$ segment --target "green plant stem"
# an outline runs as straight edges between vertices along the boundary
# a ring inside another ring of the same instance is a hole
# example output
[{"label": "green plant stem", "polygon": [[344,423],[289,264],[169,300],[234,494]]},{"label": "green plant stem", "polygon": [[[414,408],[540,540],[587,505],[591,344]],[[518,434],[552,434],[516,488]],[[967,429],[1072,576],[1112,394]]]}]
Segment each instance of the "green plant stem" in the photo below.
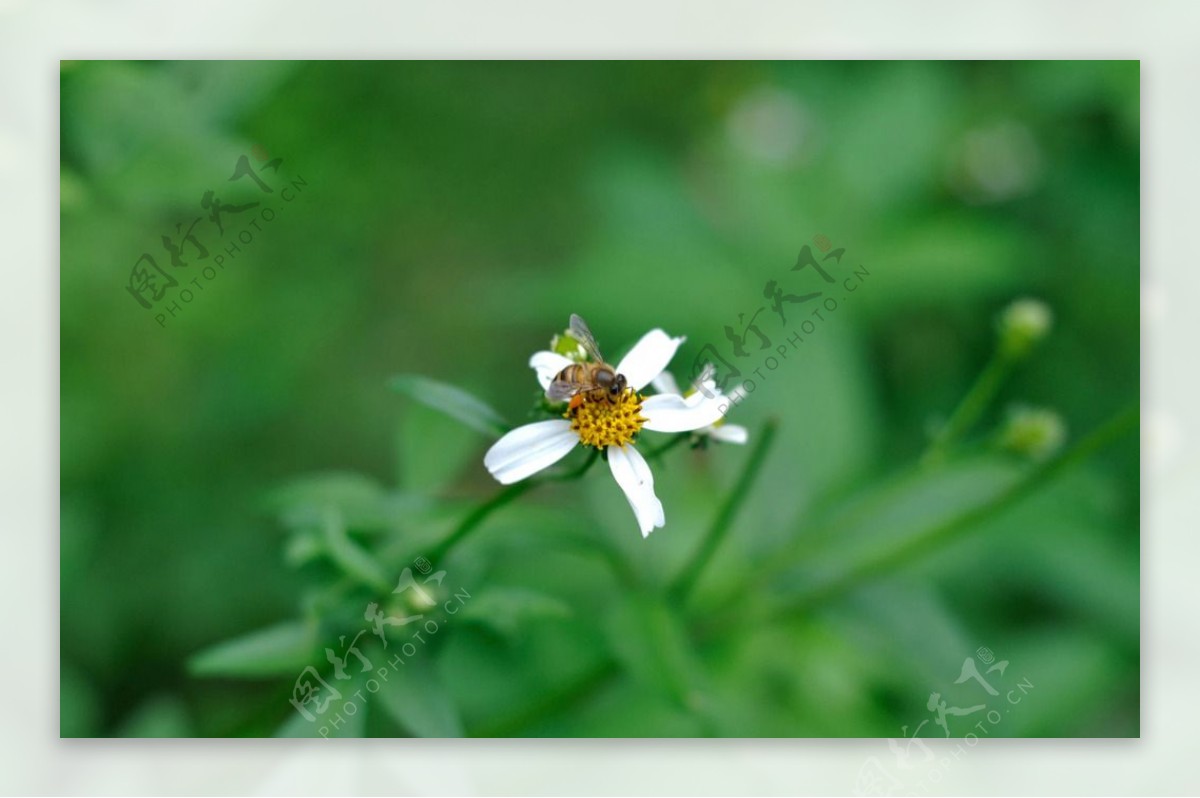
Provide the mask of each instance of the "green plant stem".
[{"label": "green plant stem", "polygon": [[[780,547],[762,567],[758,574],[760,582],[769,582],[794,565],[797,560],[810,554],[822,545],[863,520],[928,476],[928,470],[915,463],[910,463],[890,475],[881,478],[876,488],[855,501],[852,506],[845,507],[845,499],[836,512],[827,508],[817,512],[814,521],[800,526],[803,535]],[[962,457],[967,451],[960,447],[955,457]]]},{"label": "green plant stem", "polygon": [[[1018,483],[992,500],[934,527],[906,544],[854,569],[844,577],[826,585],[758,620],[770,622],[801,616],[822,602],[835,598],[856,586],[859,580],[902,566],[921,554],[949,541],[991,515],[1006,509],[1029,495],[1058,474],[1084,461],[1119,437],[1138,421],[1139,408],[1136,404],[1111,419],[1058,458],[1038,467]],[[607,660],[544,697],[532,706],[474,732],[473,736],[517,735],[531,724],[548,715],[560,714],[588,700],[617,676],[618,666],[613,660]],[[748,623],[745,614],[740,612],[723,616],[696,628],[697,639],[705,640],[727,631],[732,627]]]},{"label": "green plant stem", "polygon": [[648,461],[658,459],[664,454],[687,440],[691,437],[690,433],[679,433],[674,435],[671,439],[657,447],[649,450],[643,455]]},{"label": "green plant stem", "polygon": [[[491,499],[473,510],[428,556],[434,563],[444,557],[474,530],[494,511],[502,507],[539,484],[573,480],[582,477],[591,467],[599,457],[600,449],[591,448],[585,461],[577,468],[563,473],[548,475],[540,479],[529,479],[507,486]],[[656,459],[688,438],[687,434],[680,434],[644,455],[649,459]]]},{"label": "green plant stem", "polygon": [[565,473],[549,475],[540,479],[528,479],[506,486],[488,501],[472,510],[449,535],[436,545],[427,556],[434,563],[441,562],[449,553],[475,530],[496,510],[506,505],[538,485],[549,482],[566,481],[580,478],[598,458],[599,450],[591,449],[587,458],[579,467]]},{"label": "green plant stem", "polygon": [[586,460],[578,467],[572,470],[557,474],[552,474],[547,476],[540,480],[536,480],[535,484],[543,482],[568,481],[580,478],[587,472],[599,457],[600,453],[600,449],[590,448]]},{"label": "green plant stem", "polygon": [[537,483],[530,480],[525,480],[507,486],[489,500],[472,510],[449,535],[436,545],[427,556],[435,564],[440,563],[446,555],[460,543],[473,531],[493,512],[509,503],[533,488]]},{"label": "green plant stem", "polygon": [[749,456],[739,478],[722,504],[705,537],[689,562],[669,588],[670,595],[678,602],[686,601],[713,555],[725,538],[736,514],[745,501],[764,463],[777,431],[778,422],[773,419],[766,423]]},{"label": "green plant stem", "polygon": [[1016,362],[1015,358],[998,347],[991,359],[970,388],[920,459],[921,465],[926,466],[937,462],[944,458],[948,450],[976,423],[993,400]]},{"label": "green plant stem", "polygon": [[[471,732],[472,737],[515,736],[545,716],[560,713],[564,707],[582,704],[608,685],[619,675],[620,666],[613,658],[604,660],[578,677],[538,699],[533,705],[520,709],[510,716],[490,723]],[[691,573],[690,580],[696,580],[724,536],[760,469],[776,432],[777,422],[771,420],[765,427],[737,483],[721,508],[704,542],[693,558],[686,573]],[[646,459],[654,460],[691,437],[687,434],[678,434],[670,440],[645,454]],[[683,595],[691,588],[685,587]]]},{"label": "green plant stem", "polygon": [[866,560],[788,604],[770,613],[771,620],[785,620],[805,615],[815,606],[846,593],[860,585],[867,579],[900,567],[977,527],[983,521],[1011,507],[1048,484],[1063,472],[1083,462],[1139,424],[1139,406],[1134,404],[1099,427],[1058,457],[1034,468],[1023,478],[990,500],[939,523],[875,557]]}]

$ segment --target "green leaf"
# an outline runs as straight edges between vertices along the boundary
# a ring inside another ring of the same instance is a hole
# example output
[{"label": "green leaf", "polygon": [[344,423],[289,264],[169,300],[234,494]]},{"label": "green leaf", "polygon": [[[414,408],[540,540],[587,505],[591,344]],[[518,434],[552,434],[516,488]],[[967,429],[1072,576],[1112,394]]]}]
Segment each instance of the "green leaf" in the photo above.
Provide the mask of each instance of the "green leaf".
[{"label": "green leaf", "polygon": [[197,736],[188,714],[187,708],[178,696],[158,696],[148,700],[137,708],[122,723],[116,736],[124,738],[184,738]]},{"label": "green leaf", "polygon": [[879,557],[881,553],[902,547],[924,535],[928,529],[992,500],[1019,481],[1025,469],[1010,458],[985,453],[959,459],[950,466],[934,469],[910,469],[845,500],[811,531],[799,538],[765,570],[772,575],[783,572],[787,592],[800,591],[834,581]]},{"label": "green leaf", "polygon": [[417,375],[401,375],[392,379],[390,384],[393,389],[432,409],[442,413],[485,435],[505,434],[511,427],[500,414],[481,400],[457,387]]},{"label": "green leaf", "polygon": [[385,491],[375,480],[360,474],[345,472],[328,472],[297,478],[270,492],[266,498],[266,506],[287,525],[299,525],[320,519],[327,509],[336,509],[352,525],[358,520],[368,521],[384,515]]},{"label": "green leaf", "polygon": [[465,736],[457,707],[439,679],[429,658],[419,656],[406,661],[405,665],[392,674],[376,695],[377,701],[392,718],[413,736],[439,738]]},{"label": "green leaf", "polygon": [[60,669],[60,722],[59,733],[61,738],[88,737],[97,737],[101,732],[101,702],[97,691],[84,674],[65,660]]},{"label": "green leaf", "polygon": [[285,546],[284,553],[285,563],[294,568],[298,568],[324,555],[325,551],[322,534],[309,530],[303,530],[290,536]]},{"label": "green leaf", "polygon": [[[334,511],[352,536],[372,536],[399,528],[402,523],[420,514],[437,511],[438,503],[428,495],[418,492],[397,492],[387,490],[375,479],[354,472],[324,472],[293,479],[267,493],[263,502],[265,509],[290,531],[293,539],[287,543],[294,563],[302,563],[323,552],[325,548],[321,535],[311,535],[322,529],[329,512]],[[473,434],[455,426],[455,431],[468,435]]]},{"label": "green leaf", "polygon": [[662,694],[669,695],[682,707],[695,710],[704,704],[703,676],[699,661],[691,647],[686,630],[679,616],[657,598],[647,595],[631,594],[618,600],[616,607],[606,620],[605,627],[611,648],[628,673]]},{"label": "green leaf", "polygon": [[310,663],[314,656],[315,646],[313,631],[310,626],[299,621],[290,621],[273,626],[215,645],[191,657],[188,663],[189,671],[195,676],[219,676],[253,678],[271,676],[294,676]]},{"label": "green leaf", "polygon": [[462,610],[460,617],[489,627],[509,638],[515,637],[525,623],[541,618],[565,618],[572,614],[570,606],[560,599],[539,591],[523,588],[498,587],[485,590]]},{"label": "green leaf", "polygon": [[350,539],[341,520],[334,512],[329,512],[325,520],[324,536],[331,558],[346,573],[371,588],[384,592],[390,590],[391,585],[382,567],[371,554]]},{"label": "green leaf", "polygon": [[478,450],[479,432],[449,417],[420,405],[414,405],[400,419],[396,434],[397,480],[403,490],[417,496],[432,496],[442,494],[446,486],[456,480],[470,462],[477,469],[483,468]]}]

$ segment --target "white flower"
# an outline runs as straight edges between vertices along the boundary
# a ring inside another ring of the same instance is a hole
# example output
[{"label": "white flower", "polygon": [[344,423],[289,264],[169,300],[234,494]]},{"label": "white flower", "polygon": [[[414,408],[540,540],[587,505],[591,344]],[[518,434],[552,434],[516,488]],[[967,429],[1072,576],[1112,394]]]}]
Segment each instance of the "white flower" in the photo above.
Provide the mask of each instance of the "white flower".
[{"label": "white flower", "polygon": [[[662,374],[684,339],[671,337],[659,328],[649,331],[616,366],[616,372],[625,376],[628,389],[615,401],[584,400],[560,418],[526,424],[507,433],[488,450],[483,461],[490,473],[503,485],[520,481],[558,462],[580,443],[606,450],[610,471],[631,505],[644,538],[666,523],[663,508],[654,491],[653,474],[644,458],[634,446],[634,436],[642,429],[668,433],[680,433],[709,428],[721,419],[727,400],[714,390],[711,397],[699,393],[686,398],[673,391],[644,396],[639,392]],[[577,361],[549,350],[535,353],[530,362],[544,391],[561,370]]]},{"label": "white flower", "polygon": [[[695,430],[696,434],[709,437],[720,442],[744,444],[748,441],[748,431],[743,425],[727,424],[722,417],[711,425]],[[669,371],[664,371],[652,381],[652,386],[660,393],[681,394],[676,380]],[[718,395],[715,380],[708,376],[701,382],[707,392]],[[699,401],[703,399],[702,392],[692,389],[683,395],[686,401]],[[739,386],[731,393],[727,404],[734,405],[742,398],[742,390]]]}]

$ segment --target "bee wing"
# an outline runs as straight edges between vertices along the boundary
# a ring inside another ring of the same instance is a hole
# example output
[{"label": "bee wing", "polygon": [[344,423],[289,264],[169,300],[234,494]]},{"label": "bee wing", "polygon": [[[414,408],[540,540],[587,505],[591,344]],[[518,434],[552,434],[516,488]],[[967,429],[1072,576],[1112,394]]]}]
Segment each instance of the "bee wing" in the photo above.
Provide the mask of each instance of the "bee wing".
[{"label": "bee wing", "polygon": [[585,387],[578,383],[556,377],[550,384],[546,390],[546,397],[553,402],[560,402],[565,401],[581,391]]},{"label": "bee wing", "polygon": [[579,315],[573,313],[570,317],[569,330],[571,334],[583,347],[593,361],[604,363],[599,347],[586,323]]}]

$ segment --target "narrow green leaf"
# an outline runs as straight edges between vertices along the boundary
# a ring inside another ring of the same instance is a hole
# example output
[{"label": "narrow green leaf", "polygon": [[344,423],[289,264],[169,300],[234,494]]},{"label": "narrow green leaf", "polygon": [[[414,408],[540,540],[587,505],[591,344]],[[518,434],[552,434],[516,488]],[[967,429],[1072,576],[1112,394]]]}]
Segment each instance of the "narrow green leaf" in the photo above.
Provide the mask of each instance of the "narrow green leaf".
[{"label": "narrow green leaf", "polygon": [[322,556],[326,551],[321,533],[309,530],[304,530],[291,535],[285,544],[284,555],[285,563],[294,568],[298,568]]},{"label": "narrow green leaf", "polygon": [[481,400],[457,387],[418,375],[402,375],[391,379],[390,386],[395,390],[430,408],[446,415],[485,435],[503,434],[511,428],[501,415]]},{"label": "narrow green leaf", "polygon": [[335,512],[331,511],[326,516],[324,527],[325,533],[324,538],[332,559],[344,572],[373,589],[385,592],[390,590],[391,586],[383,568],[370,553],[350,539],[341,520]]},{"label": "narrow green leaf", "polygon": [[311,663],[315,647],[313,631],[308,625],[298,621],[290,621],[266,628],[218,644],[200,652],[189,659],[188,666],[191,673],[198,676],[222,676],[252,678],[271,676],[294,676]]},{"label": "narrow green leaf", "polygon": [[571,608],[561,599],[536,590],[499,587],[485,590],[461,611],[460,618],[488,626],[506,637],[515,637],[525,623],[541,618],[563,618],[571,616]]},{"label": "narrow green leaf", "polygon": [[328,509],[336,509],[352,526],[357,522],[376,522],[385,515],[387,496],[384,490],[375,480],[359,474],[346,472],[328,472],[309,475],[291,480],[268,493],[265,501],[266,507],[288,525],[299,525],[312,522]]},{"label": "narrow green leaf", "polygon": [[198,736],[189,716],[186,706],[179,697],[171,695],[153,697],[139,706],[121,723],[117,736],[123,738],[185,738]]},{"label": "narrow green leaf", "polygon": [[694,707],[703,691],[701,667],[688,639],[688,635],[680,617],[658,597],[632,593],[617,600],[604,625],[612,651],[632,676],[659,691],[672,696],[681,706]]}]

